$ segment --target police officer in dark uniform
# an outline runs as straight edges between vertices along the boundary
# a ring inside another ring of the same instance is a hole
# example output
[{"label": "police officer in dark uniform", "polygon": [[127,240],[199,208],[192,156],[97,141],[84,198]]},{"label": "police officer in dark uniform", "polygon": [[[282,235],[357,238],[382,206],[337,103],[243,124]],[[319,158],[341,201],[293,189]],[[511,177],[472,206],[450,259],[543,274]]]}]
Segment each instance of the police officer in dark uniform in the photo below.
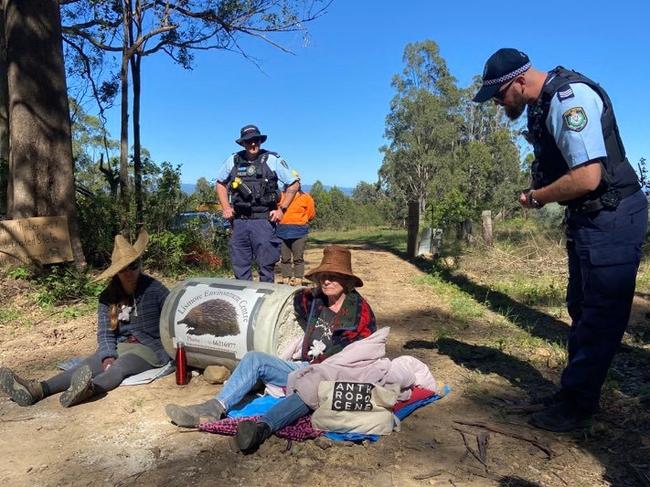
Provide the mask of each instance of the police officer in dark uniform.
[{"label": "police officer in dark uniform", "polygon": [[609,96],[598,84],[579,73],[559,67],[547,72],[535,70],[526,55],[517,49],[499,49],[486,61],[481,87],[473,101],[480,102],[493,100],[504,108],[509,118],[517,119],[527,107],[528,121],[528,138],[534,147],[535,159],[533,166],[531,187],[520,194],[519,201],[524,208],[539,208],[554,201],[566,206],[567,242],[569,277],[567,292],[567,307],[572,320],[568,343],[568,363],[562,375],[560,391],[544,402],[547,407],[530,418],[531,425],[553,431],[568,431],[582,426],[597,409],[602,385],[629,320],[641,250],[647,228],[647,199],[640,189],[638,178],[627,159]]},{"label": "police officer in dark uniform", "polygon": [[235,153],[224,162],[217,176],[217,195],[222,208],[224,218],[232,221],[232,233],[229,244],[230,254],[235,278],[243,280],[252,280],[252,263],[254,257],[260,269],[260,282],[274,282],[274,264],[279,260],[281,240],[275,235],[275,224],[280,220],[293,199],[299,187],[299,174],[289,168],[287,164],[277,153],[261,149],[261,145],[268,138],[254,125],[246,125],[241,129],[240,136],[235,142],[244,147],[242,151]]}]

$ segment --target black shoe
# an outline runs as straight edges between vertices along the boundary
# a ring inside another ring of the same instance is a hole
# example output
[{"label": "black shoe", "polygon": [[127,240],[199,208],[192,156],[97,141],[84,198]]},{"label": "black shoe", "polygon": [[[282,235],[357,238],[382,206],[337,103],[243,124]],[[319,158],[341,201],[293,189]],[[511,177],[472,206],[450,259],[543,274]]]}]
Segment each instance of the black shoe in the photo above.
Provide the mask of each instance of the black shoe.
[{"label": "black shoe", "polygon": [[566,432],[587,426],[593,413],[582,411],[565,401],[562,401],[532,415],[528,422],[535,427],[555,432]]},{"label": "black shoe", "polygon": [[9,368],[3,367],[0,370],[0,389],[4,392],[16,403],[21,406],[30,406],[44,398],[44,394],[40,382],[22,379],[11,371]]},{"label": "black shoe", "polygon": [[238,424],[238,430],[235,439],[238,447],[241,452],[247,454],[254,453],[266,439],[270,437],[272,433],[269,425],[263,422],[247,421],[243,421]]},{"label": "black shoe", "polygon": [[71,383],[68,389],[61,394],[60,398],[60,402],[63,407],[69,407],[80,403],[88,399],[94,395],[94,391],[92,383],[92,372],[90,366],[84,365],[77,369],[73,374],[71,378]]},{"label": "black shoe", "polygon": [[220,402],[215,399],[210,400],[200,404],[185,406],[181,406],[174,404],[169,404],[165,406],[165,412],[175,425],[182,427],[198,427],[199,424],[207,422],[217,421],[225,417],[225,411]]},{"label": "black shoe", "polygon": [[561,390],[549,395],[540,397],[530,402],[533,404],[539,404],[548,407],[556,405],[568,399],[569,396],[567,392],[563,390]]}]

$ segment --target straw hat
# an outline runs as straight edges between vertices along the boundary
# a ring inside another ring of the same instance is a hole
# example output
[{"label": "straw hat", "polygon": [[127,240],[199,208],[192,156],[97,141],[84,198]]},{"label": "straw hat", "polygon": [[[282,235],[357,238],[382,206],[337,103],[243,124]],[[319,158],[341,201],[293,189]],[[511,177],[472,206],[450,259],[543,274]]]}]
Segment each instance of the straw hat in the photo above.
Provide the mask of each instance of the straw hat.
[{"label": "straw hat", "polygon": [[111,263],[109,267],[93,280],[97,281],[113,277],[113,276],[133,262],[140,258],[144,251],[147,245],[149,237],[146,231],[142,230],[138,236],[136,242],[132,245],[127,241],[125,237],[119,234],[115,236],[115,241],[111,259]]},{"label": "straw hat", "polygon": [[353,278],[354,287],[363,287],[363,281],[352,272],[351,261],[351,254],[348,249],[337,245],[331,245],[324,248],[324,254],[320,265],[304,275],[308,279],[313,280],[316,275],[320,273],[335,273],[344,275]]}]

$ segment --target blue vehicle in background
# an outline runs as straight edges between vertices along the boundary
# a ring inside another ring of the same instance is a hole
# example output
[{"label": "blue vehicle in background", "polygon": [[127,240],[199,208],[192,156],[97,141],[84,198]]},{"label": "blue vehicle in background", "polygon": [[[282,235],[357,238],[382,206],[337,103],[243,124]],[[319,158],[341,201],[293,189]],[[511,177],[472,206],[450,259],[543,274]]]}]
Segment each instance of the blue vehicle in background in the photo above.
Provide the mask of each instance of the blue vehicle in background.
[{"label": "blue vehicle in background", "polygon": [[171,231],[180,231],[192,228],[196,228],[202,234],[206,237],[212,235],[216,232],[221,232],[229,228],[229,222],[219,215],[206,211],[188,211],[177,214],[171,225]]}]

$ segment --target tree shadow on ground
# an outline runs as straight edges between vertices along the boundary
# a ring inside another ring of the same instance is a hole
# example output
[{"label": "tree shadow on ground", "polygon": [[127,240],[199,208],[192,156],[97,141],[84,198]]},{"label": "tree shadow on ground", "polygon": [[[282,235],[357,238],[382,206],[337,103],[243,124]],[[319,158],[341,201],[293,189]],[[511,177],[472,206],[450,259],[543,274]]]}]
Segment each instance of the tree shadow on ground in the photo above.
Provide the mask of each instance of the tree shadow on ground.
[{"label": "tree shadow on ground", "polygon": [[506,477],[502,477],[499,481],[498,486],[503,487],[542,487],[542,484],[537,483],[526,480],[519,477],[513,476],[508,476]]},{"label": "tree shadow on ground", "polygon": [[[484,285],[478,284],[463,275],[453,273],[446,269],[436,269],[437,275],[446,282],[456,285],[464,292],[485,306],[492,311],[505,317],[511,322],[520,328],[537,337],[562,345],[566,342],[568,328],[566,323],[551,316],[521,303],[507,295]],[[431,272],[432,268],[430,265],[427,271]]]},{"label": "tree shadow on ground", "polygon": [[[461,341],[445,337],[437,340],[435,344],[439,352],[449,357],[457,364],[471,370],[478,371],[484,374],[496,374],[507,380],[514,386],[523,390],[531,397],[537,398],[550,393],[555,389],[555,385],[547,379],[534,367],[528,363],[494,348],[485,346],[468,344]],[[404,347],[409,348],[409,341]]]}]

